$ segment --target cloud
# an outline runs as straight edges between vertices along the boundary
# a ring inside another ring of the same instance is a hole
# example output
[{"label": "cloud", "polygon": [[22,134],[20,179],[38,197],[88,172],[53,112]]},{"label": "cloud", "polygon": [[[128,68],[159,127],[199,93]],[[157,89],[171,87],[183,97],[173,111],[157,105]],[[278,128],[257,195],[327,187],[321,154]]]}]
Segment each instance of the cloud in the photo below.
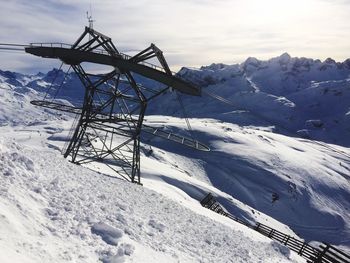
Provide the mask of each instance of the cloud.
[{"label": "cloud", "polygon": [[[296,56],[300,55],[318,58],[334,57],[339,60],[347,59],[350,48],[350,29],[347,21],[350,10],[349,1],[337,0],[263,0],[181,0],[177,1],[163,0],[106,0],[102,1],[78,0],[35,0],[31,1],[14,0],[3,2],[0,11],[0,22],[2,26],[1,42],[27,43],[34,42],[58,42],[73,43],[82,32],[85,25],[87,25],[86,12],[91,6],[96,29],[112,38],[118,49],[125,52],[134,53],[154,43],[163,50],[173,68],[184,66],[198,66],[215,62],[233,63],[242,61],[249,56],[256,56],[262,58],[280,54],[286,51]],[[0,68],[35,72],[53,66],[53,61],[16,54],[11,55],[0,52]]]}]

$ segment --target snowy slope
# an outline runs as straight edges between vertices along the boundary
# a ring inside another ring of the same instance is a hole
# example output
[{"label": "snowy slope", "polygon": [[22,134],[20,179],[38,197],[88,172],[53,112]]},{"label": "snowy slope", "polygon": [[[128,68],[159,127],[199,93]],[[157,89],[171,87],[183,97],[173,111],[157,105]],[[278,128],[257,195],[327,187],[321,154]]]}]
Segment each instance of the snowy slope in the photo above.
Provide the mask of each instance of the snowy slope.
[{"label": "snowy slope", "polygon": [[[347,148],[290,136],[301,136],[296,132],[304,127],[309,138],[318,134],[325,141],[332,140],[332,136],[341,135],[338,145],[347,145],[346,133],[341,127],[347,129],[349,110],[344,102],[349,90],[346,68],[329,73],[324,79],[316,81],[305,78],[305,87],[296,91],[272,94],[273,89],[265,90],[253,75],[241,70],[244,65],[211,65],[209,76],[221,76],[218,71],[227,71],[227,83],[203,78],[205,70],[186,70],[192,80],[199,81],[210,90],[241,105],[237,108],[214,101],[209,97],[183,99],[191,115],[199,117],[190,120],[197,137],[212,148],[211,152],[198,152],[154,138],[144,137],[149,144],[142,146],[141,168],[143,188],[129,184],[117,179],[104,176],[105,170],[100,170],[101,174],[69,164],[60,156],[59,149],[63,147],[72,121],[72,116],[36,108],[29,104],[30,99],[43,98],[42,90],[50,86],[49,73],[30,76],[0,71],[1,164],[2,180],[3,227],[1,231],[7,237],[1,241],[1,251],[10,251],[4,257],[17,257],[17,261],[35,262],[40,257],[58,262],[72,260],[83,262],[96,262],[99,258],[107,263],[111,256],[129,262],[139,262],[146,257],[150,263],[156,260],[163,262],[212,262],[284,262],[289,257],[298,261],[294,254],[257,234],[201,207],[198,202],[209,192],[214,193],[229,212],[252,222],[259,221],[292,235],[298,234],[307,240],[326,241],[350,249],[349,202],[350,152]],[[318,101],[326,112],[328,100],[338,98],[334,112],[340,123],[331,130],[318,127],[317,110],[310,112],[306,107],[300,111],[311,115],[289,122],[288,117],[299,117],[299,102],[307,98]],[[154,126],[163,126],[186,134],[184,119],[153,115],[146,118],[146,122]],[[174,93],[169,93],[155,103],[165,112],[176,112]],[[157,107],[150,106],[148,113],[157,113]],[[75,83],[74,75],[69,75],[70,83]],[[335,95],[335,89],[341,90],[342,95]],[[13,248],[20,244],[20,253]],[[79,93],[72,95],[75,103]],[[325,80],[334,73],[333,80]],[[327,89],[325,97],[319,93]],[[75,252],[70,251],[72,246],[76,248]],[[238,91],[232,93],[232,86]],[[33,228],[33,232],[23,231]],[[12,237],[17,232],[18,239]],[[279,198],[274,201],[275,193]]]},{"label": "snowy slope", "polygon": [[[211,119],[191,119],[191,123],[197,130],[200,139],[209,143],[212,152],[202,153],[187,151],[170,145],[161,147],[175,155],[162,161],[164,153],[154,151],[154,157],[157,161],[174,162],[174,170],[184,170],[189,174],[182,179],[180,175],[174,171],[165,176],[161,175],[165,181],[182,189],[191,196],[199,199],[198,191],[209,188],[199,183],[194,183],[193,177],[203,182],[210,182],[214,187],[240,201],[254,209],[269,215],[289,226],[297,233],[309,241],[314,240],[330,242],[334,244],[342,244],[349,247],[350,221],[349,209],[350,205],[350,150],[343,147],[276,134],[268,130],[240,126]],[[220,197],[221,201],[229,211],[249,220],[265,220],[256,217],[240,206],[235,202],[229,202],[227,196],[217,193]],[[169,124],[179,125],[178,120],[168,119]],[[273,194],[278,195],[278,200],[273,202]],[[191,159],[187,159],[181,158],[180,154]]]},{"label": "snowy slope", "polygon": [[[164,195],[148,189],[153,187],[142,187],[71,164],[65,160],[47,138],[52,136],[52,132],[61,133],[57,126],[64,127],[68,126],[66,122],[49,121],[31,126],[2,127],[1,131],[0,148],[1,171],[0,190],[1,208],[0,215],[0,262],[98,262],[169,262],[290,262],[305,262],[280,244],[275,243],[255,232],[203,208],[196,202],[188,198],[177,197],[172,200]],[[161,187],[153,186],[155,190],[162,192]],[[147,160],[143,160],[144,164],[149,164]],[[153,167],[153,175],[157,175]],[[183,205],[184,201],[190,209]]]}]

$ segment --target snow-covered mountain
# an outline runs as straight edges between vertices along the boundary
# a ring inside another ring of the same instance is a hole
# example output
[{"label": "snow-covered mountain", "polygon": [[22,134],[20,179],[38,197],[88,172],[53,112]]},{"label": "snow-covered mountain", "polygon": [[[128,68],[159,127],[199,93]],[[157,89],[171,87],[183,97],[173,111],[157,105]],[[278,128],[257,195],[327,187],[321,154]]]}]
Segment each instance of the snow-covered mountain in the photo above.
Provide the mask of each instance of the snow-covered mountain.
[{"label": "snow-covered mountain", "polygon": [[[251,222],[262,222],[293,236],[298,235],[308,241],[326,241],[350,251],[350,186],[350,153],[349,146],[350,119],[349,98],[350,94],[349,61],[337,63],[329,59],[325,61],[291,57],[287,54],[264,62],[251,58],[239,65],[214,64],[200,69],[181,69],[179,75],[203,86],[203,96],[199,98],[182,96],[195,136],[211,147],[211,152],[198,152],[154,138],[146,137],[142,146],[141,175],[144,187],[136,186],[105,175],[103,170],[96,172],[68,163],[60,154],[73,120],[73,116],[35,107],[28,102],[33,99],[42,99],[45,91],[51,87],[50,96],[54,95],[65,77],[65,83],[57,96],[73,104],[82,99],[82,88],[74,74],[67,75],[57,70],[30,76],[0,70],[0,197],[1,203],[0,218],[0,262],[74,261],[79,262],[95,262],[99,259],[104,262],[266,262],[304,262],[295,253],[232,221],[201,207],[199,201],[211,191],[229,212]],[[149,105],[146,123],[186,133],[186,123],[182,118],[159,115],[163,113],[181,114],[175,94],[169,92]],[[206,94],[216,94],[230,102],[229,104],[213,99]]]},{"label": "snow-covered mountain", "polygon": [[[266,61],[262,61],[251,57],[241,64],[228,65],[220,64],[213,64],[209,66],[204,66],[199,69],[182,68],[178,75],[202,87],[204,92],[214,93],[230,101],[231,104],[217,106],[219,102],[208,96],[199,99],[188,96],[182,96],[189,117],[210,117],[241,125],[274,126],[275,132],[309,139],[313,139],[344,146],[350,146],[350,89],[350,58],[340,63],[329,58],[322,62],[314,59],[292,57],[286,53],[280,56]],[[46,74],[40,73],[33,76],[27,76],[17,73],[0,71],[0,81],[4,82],[11,87],[18,89],[31,88],[39,92],[49,88],[49,95],[68,100],[74,104],[80,104],[83,97],[83,89],[79,80],[74,73],[65,74],[55,69]],[[169,93],[156,99],[156,102],[148,105],[147,114],[165,114],[182,116],[176,94]],[[153,81],[148,81],[143,78],[139,77],[139,81],[149,86],[156,85]]]},{"label": "snow-covered mountain", "polygon": [[[292,136],[308,138],[350,147],[350,59],[340,63],[330,59],[324,61],[302,58],[293,58],[286,53],[266,61],[262,61],[255,58],[249,58],[243,63],[234,65],[214,64],[196,69],[184,68],[180,71],[179,75],[203,87],[204,91],[216,94],[228,100],[233,104],[217,106],[218,102],[208,97],[198,100],[187,97],[182,98],[191,116],[202,117],[211,117],[242,125],[274,126],[276,132]],[[168,108],[170,113],[176,107],[160,105],[159,108]],[[178,104],[175,97],[172,100],[174,105]]]}]

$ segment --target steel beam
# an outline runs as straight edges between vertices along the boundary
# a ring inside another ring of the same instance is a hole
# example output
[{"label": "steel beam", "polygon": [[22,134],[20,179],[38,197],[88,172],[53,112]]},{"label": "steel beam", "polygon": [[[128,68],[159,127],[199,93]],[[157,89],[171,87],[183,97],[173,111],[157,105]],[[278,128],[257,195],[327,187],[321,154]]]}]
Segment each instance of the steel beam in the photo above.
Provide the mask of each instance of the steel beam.
[{"label": "steel beam", "polygon": [[71,65],[77,65],[81,63],[86,62],[112,66],[118,68],[123,72],[130,71],[151,79],[160,82],[177,90],[182,93],[195,96],[201,96],[201,89],[194,85],[175,76],[170,75],[167,73],[142,64],[135,63],[131,60],[127,60],[122,57],[117,55],[113,56],[105,54],[102,54],[90,51],[90,52],[72,49],[57,47],[34,47],[26,47],[25,50],[27,53],[46,58],[54,58],[59,59],[65,63]]}]

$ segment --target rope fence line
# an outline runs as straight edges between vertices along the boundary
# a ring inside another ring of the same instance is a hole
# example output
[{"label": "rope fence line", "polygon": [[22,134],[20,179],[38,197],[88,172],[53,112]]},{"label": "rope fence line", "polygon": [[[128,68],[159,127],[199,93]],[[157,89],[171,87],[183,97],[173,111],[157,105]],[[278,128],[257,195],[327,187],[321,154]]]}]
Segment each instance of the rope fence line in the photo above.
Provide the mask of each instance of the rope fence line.
[{"label": "rope fence line", "polygon": [[229,218],[250,228],[256,231],[273,240],[277,241],[286,246],[291,250],[298,253],[301,256],[306,259],[308,263],[350,263],[350,256],[341,251],[333,246],[329,244],[325,243],[318,248],[316,248],[307,243],[303,241],[281,232],[268,226],[261,223],[257,223],[254,225],[237,217],[236,217],[229,213],[218,203],[213,195],[210,193],[199,203],[204,207]]}]

